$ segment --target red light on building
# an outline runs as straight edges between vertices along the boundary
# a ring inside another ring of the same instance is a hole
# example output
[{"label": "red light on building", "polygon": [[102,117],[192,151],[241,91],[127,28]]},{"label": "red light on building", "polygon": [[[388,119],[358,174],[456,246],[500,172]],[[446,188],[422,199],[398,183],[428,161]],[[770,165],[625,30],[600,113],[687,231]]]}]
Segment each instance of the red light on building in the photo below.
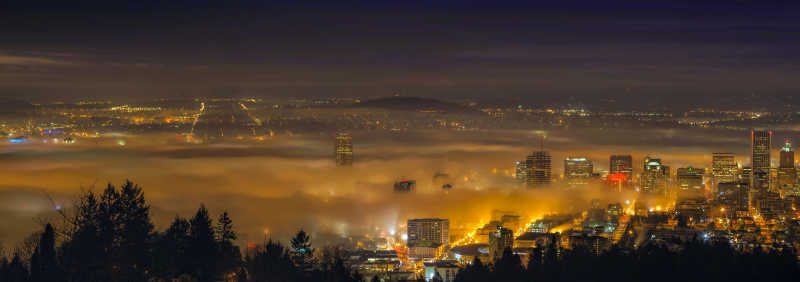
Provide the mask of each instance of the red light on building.
[{"label": "red light on building", "polygon": [[607,177],[609,181],[616,182],[622,182],[626,181],[627,177],[628,176],[624,173],[617,173],[613,174],[609,174]]}]

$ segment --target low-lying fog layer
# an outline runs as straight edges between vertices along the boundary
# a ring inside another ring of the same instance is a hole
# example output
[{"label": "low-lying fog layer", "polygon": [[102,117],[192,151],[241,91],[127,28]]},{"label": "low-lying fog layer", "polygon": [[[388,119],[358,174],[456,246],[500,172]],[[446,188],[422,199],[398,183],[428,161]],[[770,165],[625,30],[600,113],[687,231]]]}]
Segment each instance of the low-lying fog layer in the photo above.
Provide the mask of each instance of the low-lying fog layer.
[{"label": "low-lying fog layer", "polygon": [[[617,201],[619,196],[603,195],[603,190],[559,192],[557,186],[548,191],[518,189],[507,174],[513,172],[513,163],[539,147],[539,131],[442,132],[438,131],[419,131],[394,135],[374,132],[353,132],[355,163],[353,168],[336,168],[333,162],[333,138],[328,134],[309,136],[278,137],[255,144],[186,145],[162,141],[174,137],[162,136],[114,137],[125,141],[125,147],[113,142],[98,142],[82,139],[72,145],[40,144],[0,144],[0,241],[8,248],[40,227],[37,218],[53,218],[55,208],[48,199],[48,194],[54,198],[57,205],[68,208],[73,197],[83,189],[101,190],[108,182],[119,184],[128,178],[143,187],[152,209],[152,216],[158,229],[162,231],[177,214],[189,218],[202,202],[214,213],[229,211],[240,234],[240,243],[263,240],[265,233],[284,241],[299,228],[304,228],[317,237],[358,235],[368,231],[402,229],[401,225],[407,218],[424,217],[449,218],[454,229],[474,226],[481,219],[487,220],[494,209],[515,211],[526,217],[583,204],[596,197]],[[736,152],[738,161],[748,165],[749,132],[691,129],[603,130],[573,129],[548,132],[544,146],[553,156],[553,175],[559,175],[563,169],[563,158],[567,156],[586,156],[594,161],[596,170],[607,170],[609,154],[632,154],[636,170],[645,154],[660,157],[673,168],[684,166],[710,167],[711,152]],[[402,195],[392,194],[392,183],[401,178],[418,180],[417,194]],[[448,173],[455,188],[444,194],[432,180],[436,172]],[[784,135],[777,133],[775,145]]]}]

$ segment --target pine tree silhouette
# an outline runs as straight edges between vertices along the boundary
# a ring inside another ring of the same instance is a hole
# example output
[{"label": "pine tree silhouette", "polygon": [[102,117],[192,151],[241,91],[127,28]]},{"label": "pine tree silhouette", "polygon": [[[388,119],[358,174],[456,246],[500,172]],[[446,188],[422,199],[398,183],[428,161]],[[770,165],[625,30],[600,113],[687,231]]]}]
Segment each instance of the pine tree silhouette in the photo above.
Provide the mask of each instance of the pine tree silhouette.
[{"label": "pine tree silhouette", "polygon": [[218,272],[224,276],[227,275],[232,275],[240,268],[242,261],[239,247],[234,244],[234,242],[237,238],[233,225],[233,221],[229,216],[227,211],[223,211],[223,213],[219,216],[216,229],[216,233],[219,255]]},{"label": "pine tree silhouette", "polygon": [[190,259],[190,263],[189,267],[193,276],[201,282],[214,281],[217,277],[216,265],[217,261],[218,248],[212,223],[207,210],[202,203],[194,217],[190,221],[190,229],[187,253]]}]

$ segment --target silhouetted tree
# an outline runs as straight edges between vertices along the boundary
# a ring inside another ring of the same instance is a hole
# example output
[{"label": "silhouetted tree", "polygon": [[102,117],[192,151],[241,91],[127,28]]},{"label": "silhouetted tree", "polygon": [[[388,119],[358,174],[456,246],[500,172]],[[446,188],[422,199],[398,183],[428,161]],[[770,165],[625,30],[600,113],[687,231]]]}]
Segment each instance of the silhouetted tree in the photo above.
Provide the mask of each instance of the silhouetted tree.
[{"label": "silhouetted tree", "polygon": [[153,257],[153,268],[154,276],[164,279],[173,279],[191,272],[189,263],[193,259],[188,256],[190,223],[185,219],[176,216],[176,217],[165,232],[158,237]]},{"label": "silhouetted tree", "polygon": [[[104,239],[100,231],[100,225],[101,219],[99,199],[93,192],[89,191],[79,197],[77,204],[76,202],[77,211],[73,219],[73,228],[70,239],[62,244],[60,248],[61,263],[65,270],[68,280],[73,281],[109,281],[111,277],[108,254],[109,240]],[[108,223],[107,219],[104,223]]]},{"label": "silhouetted tree", "polygon": [[141,188],[130,181],[126,181],[122,186],[119,192],[116,207],[117,215],[115,215],[115,228],[118,229],[119,241],[118,243],[119,247],[117,255],[119,270],[119,276],[122,281],[139,281],[146,280],[146,274],[149,268],[150,258],[150,245],[153,226],[150,219],[149,212],[150,207],[145,201],[143,192]]},{"label": "silhouetted tree", "polygon": [[45,227],[44,231],[41,235],[38,246],[31,259],[30,268],[30,276],[32,281],[52,282],[53,281],[62,281],[63,277],[56,258],[55,241],[55,232],[51,224],[48,223]]},{"label": "silhouetted tree", "polygon": [[561,256],[560,237],[558,234],[551,234],[548,240],[548,243],[545,249],[543,261],[543,265],[541,274],[543,280],[549,281],[558,279],[561,275],[563,266],[560,263]]},{"label": "silhouetted tree", "polygon": [[503,251],[502,257],[495,262],[494,267],[494,274],[492,280],[497,281],[519,281],[522,279],[524,271],[519,255],[513,254],[512,248],[508,247]]},{"label": "silhouetted tree", "polygon": [[29,275],[28,271],[23,262],[19,254],[15,253],[12,259],[4,269],[4,276],[7,280],[3,281],[16,282],[24,282],[29,281]]},{"label": "silhouetted tree", "polygon": [[533,248],[533,249],[529,255],[528,263],[525,271],[526,271],[529,281],[534,281],[532,280],[540,279],[542,274],[541,275],[543,264],[543,256],[542,247],[537,247]]},{"label": "silhouetted tree", "polygon": [[111,277],[116,280],[118,278],[115,270],[119,268],[118,264],[119,250],[117,245],[120,229],[117,223],[119,215],[119,194],[116,188],[109,183],[101,195],[98,203],[96,212],[94,214],[96,218],[98,237],[101,241],[95,242],[101,245],[104,253],[105,259],[103,259],[105,272]]},{"label": "silhouetted tree", "polygon": [[259,282],[282,282],[295,281],[297,274],[297,270],[289,255],[288,250],[281,244],[270,239],[262,246],[255,247],[257,248],[249,253],[246,259],[247,273],[250,281]]},{"label": "silhouetted tree", "polygon": [[236,240],[237,236],[234,230],[233,223],[226,210],[218,218],[216,233],[219,255],[219,264],[218,262],[219,272],[224,275],[235,272],[241,264],[241,254],[238,246],[234,245],[234,240]]},{"label": "silhouetted tree", "polygon": [[42,231],[37,231],[32,233],[27,236],[20,242],[15,247],[13,252],[19,255],[21,260],[25,262],[25,261],[29,261],[36,252],[37,247],[38,248],[41,235]]},{"label": "silhouetted tree", "polygon": [[478,257],[475,257],[470,265],[467,266],[456,274],[455,281],[458,282],[471,282],[486,281],[490,281],[490,274],[489,270],[482,262]]},{"label": "silhouetted tree", "polygon": [[190,262],[191,273],[201,282],[212,281],[217,278],[216,267],[217,244],[215,238],[215,234],[212,223],[207,210],[204,205],[201,205],[194,217],[190,221],[190,226],[189,241],[187,253],[191,259]]},{"label": "silhouetted tree", "polygon": [[86,223],[77,230],[72,236],[72,240],[65,242],[60,248],[61,252],[61,263],[64,267],[66,272],[66,277],[71,281],[108,281],[112,278],[106,267],[107,252],[100,243],[102,239],[97,231],[97,227],[92,223]]},{"label": "silhouetted tree", "polygon": [[89,279],[135,281],[146,280],[151,260],[151,238],[153,227],[149,214],[149,206],[146,202],[141,188],[127,180],[119,190],[110,183],[99,197],[90,191],[81,196],[76,204],[77,210],[72,220],[73,226],[67,242],[62,245],[61,261],[67,269],[67,276],[74,280],[85,280]]},{"label": "silhouetted tree", "polygon": [[5,276],[7,276],[7,272],[8,264],[9,264],[8,260],[4,255],[4,253],[0,253],[0,281],[6,281],[9,279]]},{"label": "silhouetted tree", "polygon": [[345,260],[344,251],[338,247],[330,246],[322,249],[322,253],[318,264],[319,270],[315,275],[313,281],[333,282],[349,282],[364,281],[363,277],[356,271],[354,271],[345,265]]}]

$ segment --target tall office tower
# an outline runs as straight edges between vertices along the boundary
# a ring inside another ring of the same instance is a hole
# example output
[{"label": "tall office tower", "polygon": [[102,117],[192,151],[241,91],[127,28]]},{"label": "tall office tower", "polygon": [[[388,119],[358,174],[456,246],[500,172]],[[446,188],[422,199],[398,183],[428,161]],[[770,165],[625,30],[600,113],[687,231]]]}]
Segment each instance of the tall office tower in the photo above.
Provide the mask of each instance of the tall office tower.
[{"label": "tall office tower", "polygon": [[770,186],[770,170],[771,162],[770,153],[772,141],[772,132],[768,130],[762,131],[757,131],[753,130],[751,133],[751,150],[752,154],[751,159],[752,164],[751,187],[756,192],[765,192],[769,190]]},{"label": "tall office tower", "polygon": [[512,230],[501,227],[503,226],[498,226],[496,231],[488,233],[489,239],[489,255],[492,261],[495,261],[501,258],[503,253],[506,248],[513,248],[513,243],[514,239]]},{"label": "tall office tower", "polygon": [[703,178],[705,170],[691,167],[686,168],[678,168],[677,173],[677,178],[679,191],[678,192],[680,197],[689,197],[702,195],[704,188]]},{"label": "tall office tower", "polygon": [[395,193],[396,192],[415,192],[416,188],[416,181],[414,180],[409,180],[403,179],[403,180],[395,182],[393,188]]},{"label": "tall office tower", "polygon": [[712,192],[717,192],[719,183],[723,183],[734,182],[738,181],[737,176],[738,172],[738,168],[733,153],[713,153],[712,158]]},{"label": "tall office tower", "polygon": [[528,171],[527,162],[523,160],[524,161],[517,161],[515,165],[515,179],[523,183],[527,181]]},{"label": "tall office tower", "polygon": [[666,195],[667,191],[667,184],[669,173],[668,168],[663,165],[660,159],[650,158],[649,156],[644,158],[644,165],[641,183],[641,191],[644,193],[651,194]]},{"label": "tall office tower", "polygon": [[526,180],[528,188],[548,185],[551,183],[551,157],[547,151],[538,151],[533,153],[527,157],[526,164],[528,169],[527,182]]},{"label": "tall office tower", "polygon": [[750,167],[742,167],[742,168],[739,173],[739,182],[744,182],[749,184],[747,185],[751,184],[752,172],[752,168]]},{"label": "tall office tower", "polygon": [[574,158],[567,157],[564,162],[564,173],[566,180],[569,185],[584,185],[589,183],[589,179],[593,173],[593,166],[592,162],[584,157],[580,157]]},{"label": "tall office tower", "polygon": [[335,145],[336,165],[338,166],[352,166],[353,162],[353,152],[352,137],[350,133],[342,132],[336,134],[336,147]]},{"label": "tall office tower", "polygon": [[782,191],[786,188],[790,188],[797,183],[797,174],[794,163],[794,153],[791,146],[791,140],[787,137],[783,146],[780,152],[780,162],[778,170],[778,186]]},{"label": "tall office tower", "polygon": [[749,184],[745,182],[724,182],[719,184],[717,199],[722,204],[725,209],[726,216],[733,218],[734,217],[738,218],[745,217],[749,214]]},{"label": "tall office tower", "polygon": [[407,221],[407,229],[408,243],[412,245],[419,242],[427,241],[444,245],[449,245],[449,219],[429,218],[425,219],[411,219]]},{"label": "tall office tower", "polygon": [[610,158],[609,175],[609,179],[612,179],[620,183],[613,183],[619,185],[623,187],[629,187],[633,176],[633,164],[631,155],[611,155]]},{"label": "tall office tower", "polygon": [[788,213],[788,207],[790,206],[786,200],[781,199],[780,194],[775,192],[769,191],[759,193],[757,201],[756,209],[763,219],[767,220],[776,219],[786,216]]}]

